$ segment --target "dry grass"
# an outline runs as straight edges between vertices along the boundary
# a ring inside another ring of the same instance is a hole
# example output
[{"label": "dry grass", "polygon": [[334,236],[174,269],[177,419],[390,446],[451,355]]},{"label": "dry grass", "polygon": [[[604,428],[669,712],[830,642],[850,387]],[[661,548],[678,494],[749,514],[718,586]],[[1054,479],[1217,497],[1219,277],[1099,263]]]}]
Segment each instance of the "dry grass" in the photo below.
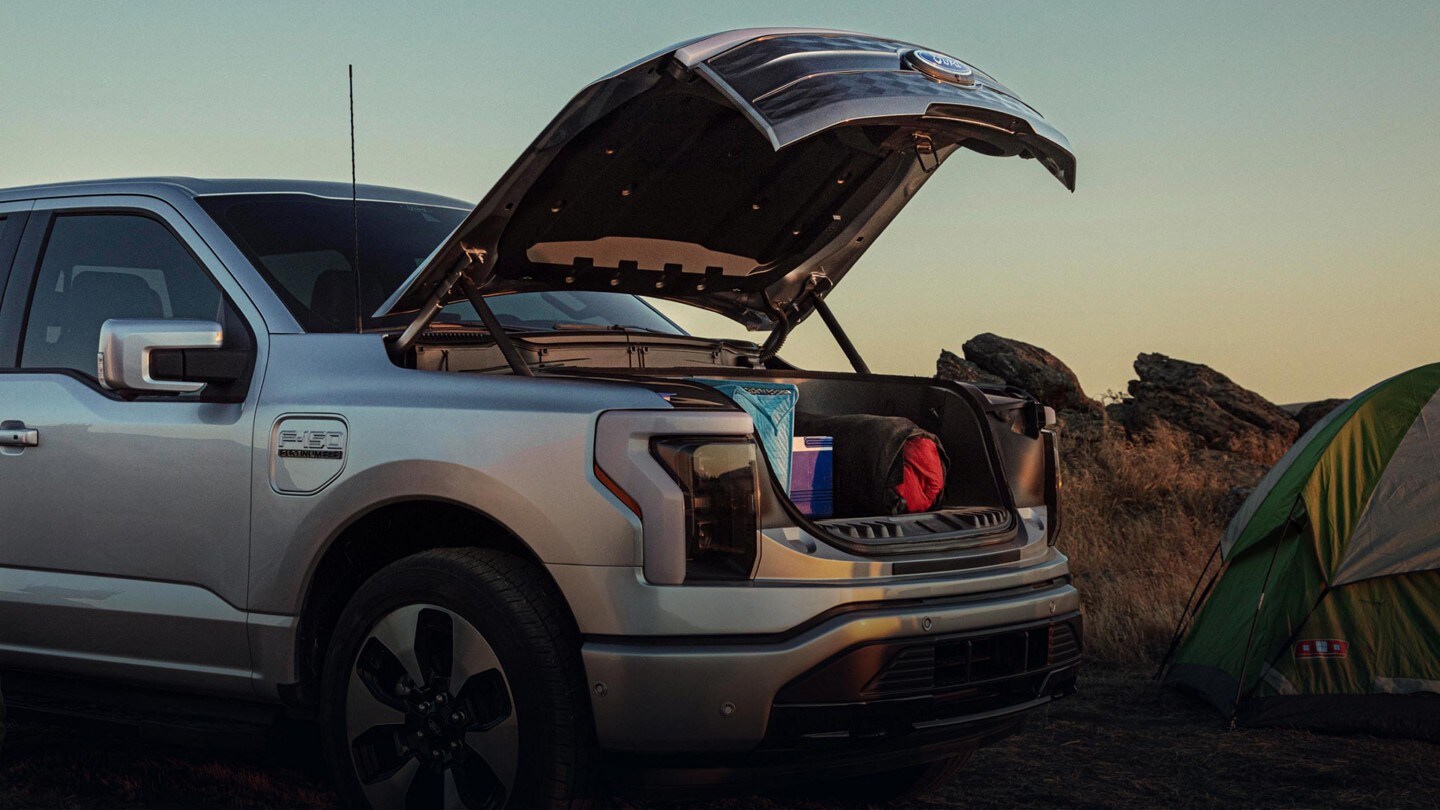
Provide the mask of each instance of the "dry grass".
[{"label": "dry grass", "polygon": [[1161,429],[1141,437],[1128,438],[1119,427],[1097,419],[1070,419],[1063,432],[1063,525],[1060,546],[1070,558],[1076,586],[1081,591],[1086,621],[1087,652],[1098,662],[1127,669],[1155,664],[1163,654],[1181,610],[1202,567],[1206,564],[1239,500],[1234,489],[1255,484],[1266,468],[1215,451],[1194,449],[1181,433]]}]

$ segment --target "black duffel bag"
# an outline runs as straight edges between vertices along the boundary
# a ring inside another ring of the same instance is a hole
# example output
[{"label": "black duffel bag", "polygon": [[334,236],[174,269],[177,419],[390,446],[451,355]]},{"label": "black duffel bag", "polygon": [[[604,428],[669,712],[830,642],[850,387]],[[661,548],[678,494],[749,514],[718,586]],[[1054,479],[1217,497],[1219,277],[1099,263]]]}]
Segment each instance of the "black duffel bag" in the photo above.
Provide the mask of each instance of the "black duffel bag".
[{"label": "black duffel bag", "polygon": [[[796,436],[833,436],[834,517],[869,517],[928,511],[940,504],[948,462],[939,438],[904,417],[865,415],[818,416],[800,413],[796,417]],[[927,454],[935,461],[927,471],[906,465],[906,445],[912,440],[933,443],[933,450]],[[934,494],[926,503],[910,503],[901,495],[901,491],[916,491],[927,488]],[[928,488],[906,478],[922,474],[932,479]]]}]

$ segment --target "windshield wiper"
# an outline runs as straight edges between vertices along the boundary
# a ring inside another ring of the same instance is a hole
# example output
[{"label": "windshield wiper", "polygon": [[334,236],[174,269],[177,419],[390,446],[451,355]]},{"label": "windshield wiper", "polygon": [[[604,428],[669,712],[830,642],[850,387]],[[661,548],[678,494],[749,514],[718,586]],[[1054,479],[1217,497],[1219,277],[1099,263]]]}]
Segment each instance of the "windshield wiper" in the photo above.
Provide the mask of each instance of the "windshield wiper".
[{"label": "windshield wiper", "polygon": [[604,331],[637,332],[666,335],[673,334],[665,331],[648,327],[634,325],[612,324],[607,325],[566,322],[556,322],[551,325],[552,329],[559,331],[573,330],[577,331],[584,330],[593,331],[597,330]]},{"label": "windshield wiper", "polygon": [[[461,327],[469,329],[478,329],[489,332],[488,328],[482,320],[456,319],[458,320],[436,320],[431,324],[431,328],[449,326]],[[501,328],[508,333],[530,333],[548,331],[542,328],[501,323]]]}]

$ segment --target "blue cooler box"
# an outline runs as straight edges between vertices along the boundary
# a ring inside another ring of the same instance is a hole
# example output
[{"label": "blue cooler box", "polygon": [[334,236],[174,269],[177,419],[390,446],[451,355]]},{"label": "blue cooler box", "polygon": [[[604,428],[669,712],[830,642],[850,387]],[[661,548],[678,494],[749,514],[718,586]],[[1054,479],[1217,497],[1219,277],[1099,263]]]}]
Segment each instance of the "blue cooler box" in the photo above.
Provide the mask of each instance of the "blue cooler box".
[{"label": "blue cooler box", "polygon": [[833,493],[833,438],[829,436],[795,436],[792,441],[792,448],[790,472],[790,499],[803,514],[812,517],[827,517],[832,515],[834,510]]}]

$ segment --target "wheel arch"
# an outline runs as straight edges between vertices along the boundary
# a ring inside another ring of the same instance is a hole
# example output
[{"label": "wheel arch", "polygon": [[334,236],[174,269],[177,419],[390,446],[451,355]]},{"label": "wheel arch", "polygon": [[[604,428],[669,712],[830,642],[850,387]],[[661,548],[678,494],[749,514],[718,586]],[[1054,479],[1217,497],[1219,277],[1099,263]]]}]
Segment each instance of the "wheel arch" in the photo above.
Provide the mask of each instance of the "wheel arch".
[{"label": "wheel arch", "polygon": [[[525,560],[561,591],[538,554],[516,532],[495,517],[469,504],[429,496],[404,498],[373,504],[346,520],[319,556],[306,581],[295,635],[294,663],[297,682],[279,687],[283,701],[302,715],[309,715],[317,705],[321,670],[335,625],[353,593],[376,572],[405,557],[431,549],[476,547],[497,549]],[[575,618],[562,594],[561,602],[572,623]]]}]

